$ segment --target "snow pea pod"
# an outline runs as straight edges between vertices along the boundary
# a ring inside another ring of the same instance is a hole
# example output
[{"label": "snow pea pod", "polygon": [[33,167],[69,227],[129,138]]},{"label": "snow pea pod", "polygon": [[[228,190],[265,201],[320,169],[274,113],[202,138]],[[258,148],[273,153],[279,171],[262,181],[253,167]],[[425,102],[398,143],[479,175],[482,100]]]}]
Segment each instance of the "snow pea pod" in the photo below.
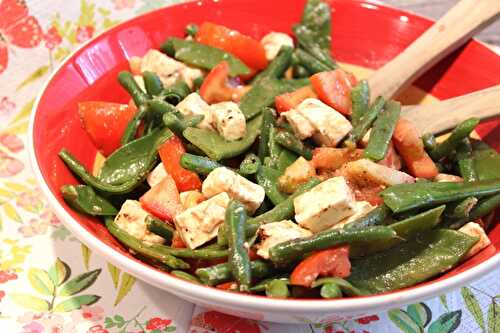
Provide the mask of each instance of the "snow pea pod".
[{"label": "snow pea pod", "polygon": [[472,149],[469,138],[465,138],[462,142],[457,148],[456,157],[458,165],[458,169],[460,174],[464,180],[464,181],[469,182],[478,180],[475,169],[474,162],[472,155]]},{"label": "snow pea pod", "polygon": [[408,287],[424,281],[438,274],[445,272],[458,263],[460,259],[464,256],[477,241],[477,239],[460,232],[444,229],[439,229],[426,232],[417,236],[415,240],[402,243],[394,248],[365,258],[352,261],[352,274],[346,279],[356,287],[374,294]]},{"label": "snow pea pod", "polygon": [[384,107],[385,103],[385,99],[381,96],[377,97],[377,98],[369,109],[357,123],[349,135],[346,141],[346,145],[355,147],[357,142],[363,138],[379,115]]},{"label": "snow pea pod", "polygon": [[182,136],[184,131],[185,130],[190,127],[194,127],[203,121],[205,115],[198,115],[188,116],[180,118],[175,115],[176,114],[170,113],[165,113],[162,118],[164,125],[171,130],[178,136]]},{"label": "snow pea pod", "polygon": [[382,160],[385,156],[397,122],[398,121],[401,109],[401,105],[399,102],[391,101],[387,101],[384,106],[384,111],[380,113],[374,123],[368,144],[363,153],[364,157],[377,161]]},{"label": "snow pea pod", "polygon": [[173,134],[169,129],[165,128],[155,130],[151,133],[133,141],[121,147],[108,157],[105,161],[98,177],[99,180],[105,183],[116,185],[124,183],[132,179],[143,179],[154,165],[157,158],[157,147],[170,138]]},{"label": "snow pea pod", "polygon": [[468,216],[457,220],[451,221],[449,227],[453,229],[457,229],[461,227],[468,222],[473,221],[479,218],[486,216],[495,210],[500,204],[500,194],[497,194],[490,197],[485,198],[478,202],[470,212]]},{"label": "snow pea pod", "polygon": [[362,80],[351,90],[352,107],[351,122],[354,128],[357,125],[364,115],[368,112],[369,108],[370,94],[370,89],[367,80]]},{"label": "snow pea pod", "polygon": [[191,93],[191,90],[184,80],[178,80],[162,90],[158,97],[159,98],[173,105],[176,105],[184,99],[188,95]]},{"label": "snow pea pod", "polygon": [[70,206],[77,211],[94,216],[113,216],[119,212],[109,201],[95,193],[92,187],[87,185],[63,185],[60,190],[65,202]]},{"label": "snow pea pod", "polygon": [[223,50],[195,42],[171,37],[165,43],[161,45],[160,49],[164,52],[189,65],[208,70],[210,70],[222,61],[228,61],[231,76],[246,75],[250,74],[250,70],[242,61]]},{"label": "snow pea pod", "polygon": [[386,205],[382,205],[375,208],[365,215],[354,221],[344,226],[344,228],[348,229],[353,228],[360,228],[372,226],[383,225],[386,219],[390,217],[390,209]]},{"label": "snow pea pod", "polygon": [[293,50],[293,48],[288,46],[282,46],[278,54],[274,60],[261,72],[257,74],[251,84],[256,84],[260,81],[264,79],[278,79],[282,77],[286,70],[290,67]]},{"label": "snow pea pod", "polygon": [[385,203],[392,211],[397,213],[406,211],[415,208],[422,208],[464,199],[471,196],[482,197],[496,194],[500,192],[500,178],[493,180],[488,180],[464,183],[448,182],[433,182],[425,183],[403,184],[392,186],[384,190],[380,193]]},{"label": "snow pea pod", "polygon": [[185,152],[181,157],[180,162],[181,166],[186,169],[190,170],[202,175],[207,175],[215,169],[221,167],[225,166],[221,164],[206,157],[190,154]]},{"label": "snow pea pod", "polygon": [[234,141],[227,141],[217,133],[209,130],[190,127],[183,131],[183,135],[186,139],[204,152],[207,156],[216,161],[237,156],[246,151],[253,143],[261,131],[262,117],[258,116],[247,123],[247,130],[245,135],[242,139]]},{"label": "snow pea pod", "polygon": [[261,166],[258,171],[256,179],[258,184],[264,188],[266,195],[273,204],[277,205],[286,200],[288,196],[284,193],[279,190],[278,185],[278,179],[282,173],[274,169],[270,168],[266,166]]},{"label": "snow pea pod", "polygon": [[445,157],[451,155],[458,146],[462,143],[464,139],[469,137],[470,134],[475,128],[479,123],[479,118],[469,118],[461,123],[454,129],[449,137],[444,141],[436,145],[436,146],[433,150],[429,152],[432,159],[436,161],[440,160]]},{"label": "snow pea pod", "polygon": [[294,53],[300,66],[306,69],[310,75],[320,72],[334,70],[335,66],[326,65],[322,62],[318,60],[312,55],[302,49],[295,49]]},{"label": "snow pea pod", "polygon": [[263,162],[265,157],[269,156],[269,145],[270,133],[272,126],[273,128],[275,118],[274,114],[275,114],[273,110],[269,108],[265,108],[262,112],[262,122],[259,141],[258,154],[259,159]]},{"label": "snow pea pod", "polygon": [[144,84],[146,91],[150,97],[156,96],[158,95],[163,91],[164,87],[162,82],[157,74],[153,72],[149,71],[145,71],[142,75],[143,76]]},{"label": "snow pea pod", "polygon": [[486,143],[481,142],[479,143],[475,143],[474,148],[473,154],[474,166],[478,179],[481,180],[496,179],[500,178],[500,155],[495,150],[490,148]]},{"label": "snow pea pod", "polygon": [[[229,263],[224,263],[208,267],[200,268],[195,271],[196,276],[205,284],[210,285],[215,285],[226,282],[231,281],[233,277]],[[261,279],[271,275],[276,272],[272,264],[269,262],[261,260],[256,260],[250,262],[251,270],[251,275],[256,279]]]},{"label": "snow pea pod", "polygon": [[312,160],[312,149],[307,146],[299,139],[292,133],[287,131],[278,131],[275,136],[276,142],[286,148],[293,152],[297,153],[298,155],[302,156],[308,160]]},{"label": "snow pea pod", "polygon": [[164,238],[167,243],[170,243],[173,237],[174,231],[176,230],[169,225],[165,222],[157,218],[150,216],[148,216],[145,221],[147,228],[147,230],[151,232]]},{"label": "snow pea pod", "polygon": [[261,165],[260,159],[255,154],[251,153],[248,153],[240,164],[238,172],[242,175],[247,176],[253,175],[257,173]]}]

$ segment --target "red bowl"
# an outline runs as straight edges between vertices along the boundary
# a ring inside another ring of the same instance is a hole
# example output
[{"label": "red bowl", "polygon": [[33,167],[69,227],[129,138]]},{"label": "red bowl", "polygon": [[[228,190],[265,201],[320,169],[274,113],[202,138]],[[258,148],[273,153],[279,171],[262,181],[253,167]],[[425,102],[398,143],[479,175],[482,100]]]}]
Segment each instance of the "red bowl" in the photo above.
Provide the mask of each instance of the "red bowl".
[{"label": "red bowl", "polygon": [[[192,284],[159,271],[131,257],[98,220],[77,214],[66,205],[59,192],[60,185],[78,182],[56,155],[63,147],[68,149],[90,169],[97,151],[81,126],[76,104],[81,101],[98,100],[127,103],[129,97],[117,82],[117,72],[128,68],[127,58],[141,56],[150,48],[156,48],[169,36],[181,36],[187,23],[200,23],[207,20],[223,24],[258,38],[272,30],[290,33],[292,24],[300,19],[305,0],[286,1],[215,0],[193,2],[161,9],[125,22],[103,33],[82,46],[55,71],[38,98],[31,120],[30,133],[30,150],[33,168],[44,192],[56,213],[70,230],[84,243],[101,254],[114,264],[141,279],[196,303],[230,313],[258,319],[286,322],[327,321],[347,319],[435,296],[478,278],[494,269],[500,262],[500,224],[489,233],[493,244],[477,255],[441,277],[411,288],[376,296],[336,300],[279,300],[231,293]],[[427,19],[368,1],[332,0],[333,15],[332,50],[334,57],[340,61],[372,68],[378,68],[398,54],[433,23]],[[441,99],[454,97],[500,83],[500,57],[478,42],[472,41],[441,62],[416,82],[417,86]],[[481,125],[478,131],[485,140],[496,148],[500,148],[496,120]]]}]

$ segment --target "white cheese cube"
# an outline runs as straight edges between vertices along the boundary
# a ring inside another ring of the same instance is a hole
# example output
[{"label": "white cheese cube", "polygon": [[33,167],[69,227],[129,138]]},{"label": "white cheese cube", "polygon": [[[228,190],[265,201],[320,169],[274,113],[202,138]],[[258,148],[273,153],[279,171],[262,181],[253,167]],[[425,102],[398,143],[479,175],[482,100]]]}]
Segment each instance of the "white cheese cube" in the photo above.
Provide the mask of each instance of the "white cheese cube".
[{"label": "white cheese cube", "polygon": [[123,204],[119,212],[116,216],[114,221],[116,225],[132,236],[148,244],[161,244],[165,241],[163,238],[150,232],[147,228],[145,221],[149,214],[148,212],[144,210],[139,202],[135,200],[126,200]]},{"label": "white cheese cube", "polygon": [[332,226],[332,229],[338,229],[342,228],[346,225],[353,222],[369,213],[369,212],[375,208],[375,207],[370,204],[369,202],[365,201],[356,201],[354,204],[354,214]]},{"label": "white cheese cube", "polygon": [[261,39],[261,43],[264,47],[267,60],[271,61],[277,56],[282,46],[287,46],[294,47],[294,43],[292,37],[287,34],[278,32],[270,32]]},{"label": "white cheese cube", "polygon": [[298,238],[311,236],[313,234],[308,230],[303,228],[293,222],[288,220],[284,220],[284,221],[268,223],[260,226],[258,231],[261,241],[261,242],[258,246],[257,254],[262,258],[269,259],[269,249],[278,244],[286,241]]},{"label": "white cheese cube", "polygon": [[146,180],[150,187],[153,187],[161,182],[168,175],[162,163],[159,163],[148,175]]},{"label": "white cheese cube", "polygon": [[315,127],[296,109],[292,109],[288,111],[281,114],[280,116],[286,119],[291,126],[294,132],[299,139],[303,140],[313,136],[316,131]]},{"label": "white cheese cube", "polygon": [[374,184],[389,186],[405,183],[415,183],[415,178],[405,173],[379,164],[367,159],[361,159],[350,162],[345,165],[345,170],[350,177],[360,184]]},{"label": "white cheese cube", "polygon": [[354,196],[344,177],[334,177],[324,181],[307,192],[299,196],[294,199],[295,216],[295,220],[303,227],[310,230],[315,233],[325,230],[331,227],[335,224],[354,214]]},{"label": "white cheese cube", "polygon": [[309,181],[312,177],[316,176],[316,170],[312,164],[303,157],[299,157],[296,161],[286,168],[285,172],[278,178],[279,186],[280,190],[286,193],[293,193],[300,185]]},{"label": "white cheese cube", "polygon": [[227,193],[221,193],[195,206],[190,208],[175,216],[174,221],[176,228],[184,242],[190,249],[194,249],[202,245],[216,237],[220,225],[224,222],[226,209],[230,199]]},{"label": "white cheese cube", "polygon": [[153,72],[157,74],[164,85],[168,86],[172,84],[181,77],[180,74],[182,70],[186,67],[186,65],[176,60],[157,50],[151,49],[143,56],[141,66],[141,72],[149,71]]},{"label": "white cheese cube", "polygon": [[192,89],[193,89],[194,85],[194,80],[198,78],[203,76],[203,71],[197,68],[195,68],[185,65],[185,67],[180,71],[180,75],[181,79],[185,81],[188,86]]},{"label": "white cheese cube", "polygon": [[202,186],[202,192],[204,196],[209,198],[222,192],[226,192],[230,197],[239,201],[246,207],[249,212],[253,213],[262,203],[265,197],[265,192],[262,187],[248,180],[242,176],[229,169],[224,167],[220,167],[212,171],[206,178]]},{"label": "white cheese cube", "polygon": [[434,181],[439,182],[463,182],[463,178],[455,175],[447,174],[443,173],[439,173],[439,174],[435,176]]},{"label": "white cheese cube", "polygon": [[479,237],[478,242],[470,249],[462,260],[464,260],[473,256],[491,244],[491,242],[489,238],[486,234],[483,228],[478,224],[474,222],[469,222],[462,227],[457,231],[459,231],[473,237]]},{"label": "white cheese cube", "polygon": [[202,121],[197,127],[203,129],[214,130],[211,124],[210,113],[209,111],[210,109],[209,105],[203,100],[199,94],[195,92],[190,94],[181,101],[176,107],[179,112],[186,116],[204,115],[204,119]]},{"label": "white cheese cube", "polygon": [[246,123],[244,115],[237,104],[233,102],[222,102],[220,103],[212,104],[210,107],[210,117],[213,127],[215,127],[221,136],[223,136],[226,140],[231,141],[240,139],[246,135]]}]

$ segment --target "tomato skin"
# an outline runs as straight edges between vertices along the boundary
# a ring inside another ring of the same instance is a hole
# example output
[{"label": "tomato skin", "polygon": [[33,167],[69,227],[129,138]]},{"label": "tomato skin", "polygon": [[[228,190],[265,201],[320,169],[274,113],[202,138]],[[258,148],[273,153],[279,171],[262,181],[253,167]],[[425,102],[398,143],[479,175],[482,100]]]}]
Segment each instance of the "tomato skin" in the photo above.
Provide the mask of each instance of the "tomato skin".
[{"label": "tomato skin", "polygon": [[211,70],[204,80],[200,88],[200,95],[206,102],[210,104],[227,101],[231,100],[233,92],[231,88],[228,86],[229,70],[229,65],[226,61],[222,61]]},{"label": "tomato skin", "polygon": [[318,276],[331,276],[344,278],[350,276],[351,266],[349,259],[349,246],[341,246],[324,250],[318,251],[301,261],[294,269],[290,277],[290,283],[294,285],[298,285],[306,287],[311,287],[312,284]]},{"label": "tomato skin", "polygon": [[171,247],[176,248],[187,248],[186,244],[185,244],[178,231],[174,232],[172,240]]},{"label": "tomato skin", "polygon": [[171,222],[175,216],[183,210],[183,208],[180,203],[179,194],[174,180],[169,174],[159,183],[146,192],[140,199],[140,203],[145,210],[165,221]]},{"label": "tomato skin", "polygon": [[403,118],[400,118],[396,125],[392,140],[396,149],[403,159],[411,175],[420,178],[433,179],[439,172],[436,165],[429,156],[425,150],[420,136],[414,125],[409,121]]},{"label": "tomato skin", "polygon": [[386,156],[377,163],[388,167],[393,169],[400,170],[402,166],[402,162],[400,157],[397,153],[392,142],[389,142],[388,151],[387,149]]},{"label": "tomato skin", "polygon": [[275,97],[275,101],[276,109],[278,113],[286,112],[300,104],[303,101],[308,98],[318,98],[311,86],[305,86],[295,91],[288,93],[283,94]]},{"label": "tomato skin", "polygon": [[93,101],[83,102],[78,104],[78,112],[82,122],[83,127],[90,136],[95,146],[106,156],[108,156],[121,146],[120,140],[129,122],[137,112],[137,108],[132,104],[127,105],[116,103]]},{"label": "tomato skin", "polygon": [[159,147],[158,151],[163,164],[168,174],[170,174],[174,180],[177,187],[178,191],[182,192],[192,190],[197,190],[201,189],[201,181],[197,174],[184,168],[180,164],[180,157],[186,152],[181,140],[176,136],[174,135]]},{"label": "tomato skin", "polygon": [[265,53],[265,49],[259,41],[237,31],[228,28],[224,26],[215,24],[210,22],[204,22],[199,28],[195,38],[197,42],[221,49],[232,54],[244,62],[248,66],[254,69],[261,70],[267,67],[268,62]]},{"label": "tomato skin", "polygon": [[337,69],[332,71],[316,73],[310,78],[312,86],[319,99],[339,112],[346,115],[350,115],[352,111],[351,90],[356,85],[357,81],[354,75],[341,69]]}]

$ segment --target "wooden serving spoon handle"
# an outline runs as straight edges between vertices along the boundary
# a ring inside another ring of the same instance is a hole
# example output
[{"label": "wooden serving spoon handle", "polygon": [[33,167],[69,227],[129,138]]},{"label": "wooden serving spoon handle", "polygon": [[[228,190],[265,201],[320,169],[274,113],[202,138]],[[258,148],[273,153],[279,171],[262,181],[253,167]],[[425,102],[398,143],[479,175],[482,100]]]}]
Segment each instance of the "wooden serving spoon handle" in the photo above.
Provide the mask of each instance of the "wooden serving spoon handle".
[{"label": "wooden serving spoon handle", "polygon": [[471,117],[475,117],[484,120],[500,116],[500,84],[492,87],[465,95],[434,103],[403,107],[401,116],[412,121],[421,134],[430,133],[438,134],[452,129],[464,120]]},{"label": "wooden serving spoon handle", "polygon": [[461,0],[438,21],[395,58],[376,71],[368,79],[371,90],[372,101],[379,95],[389,99],[403,89],[440,60],[463,44],[471,37],[490,23],[500,14],[500,0]]}]

